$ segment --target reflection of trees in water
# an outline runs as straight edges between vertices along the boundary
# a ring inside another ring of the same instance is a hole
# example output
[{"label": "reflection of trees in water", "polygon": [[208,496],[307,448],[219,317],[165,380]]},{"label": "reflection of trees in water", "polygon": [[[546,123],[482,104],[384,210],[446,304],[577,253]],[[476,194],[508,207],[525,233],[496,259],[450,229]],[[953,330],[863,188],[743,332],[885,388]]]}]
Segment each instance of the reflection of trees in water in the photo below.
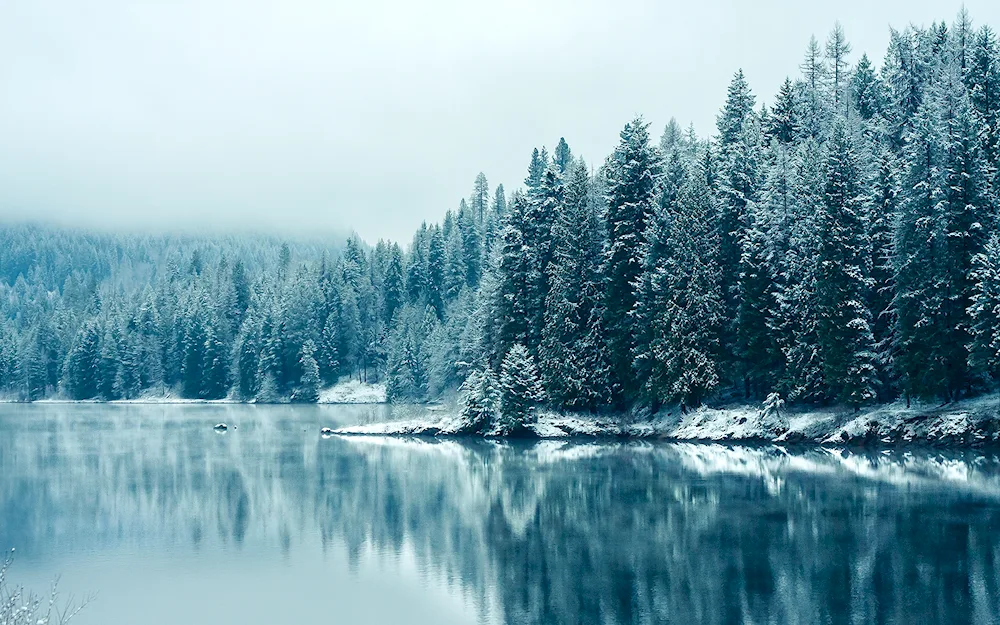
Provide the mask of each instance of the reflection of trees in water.
[{"label": "reflection of trees in water", "polygon": [[230,414],[229,421],[240,420],[239,430],[219,436],[201,424],[197,411],[172,409],[124,411],[89,422],[68,407],[52,407],[45,418],[15,429],[0,423],[0,540],[37,552],[96,542],[96,547],[127,541],[269,543],[286,550],[316,531],[325,542],[344,542],[355,563],[366,548],[398,554],[407,544],[424,568],[438,571],[487,604],[498,606],[507,622],[710,622],[990,622],[1000,611],[1000,461],[994,456],[927,454],[843,455],[817,449],[789,455],[778,449],[685,445],[605,445],[461,443],[388,439],[317,439],[315,429],[290,409]]}]

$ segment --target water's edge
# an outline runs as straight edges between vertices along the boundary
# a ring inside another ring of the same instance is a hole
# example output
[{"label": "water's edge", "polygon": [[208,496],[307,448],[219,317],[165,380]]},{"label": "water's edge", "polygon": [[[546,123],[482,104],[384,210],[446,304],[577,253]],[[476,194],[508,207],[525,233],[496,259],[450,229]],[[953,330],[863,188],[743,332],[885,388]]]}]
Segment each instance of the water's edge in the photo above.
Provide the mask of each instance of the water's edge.
[{"label": "water's edge", "polygon": [[[653,439],[676,442],[728,442],[746,444],[818,444],[857,447],[941,446],[968,448],[1000,446],[1000,398],[995,395],[939,406],[914,403],[909,407],[902,403],[883,405],[855,412],[836,408],[805,411],[767,412],[754,405],[723,408],[701,408],[683,413],[678,410],[658,414],[651,418],[634,419],[548,412],[540,412],[535,423],[528,424],[520,437],[547,439]],[[334,429],[329,433],[348,436],[478,437],[455,415],[447,415],[436,419],[425,417],[411,420],[348,426]]]}]

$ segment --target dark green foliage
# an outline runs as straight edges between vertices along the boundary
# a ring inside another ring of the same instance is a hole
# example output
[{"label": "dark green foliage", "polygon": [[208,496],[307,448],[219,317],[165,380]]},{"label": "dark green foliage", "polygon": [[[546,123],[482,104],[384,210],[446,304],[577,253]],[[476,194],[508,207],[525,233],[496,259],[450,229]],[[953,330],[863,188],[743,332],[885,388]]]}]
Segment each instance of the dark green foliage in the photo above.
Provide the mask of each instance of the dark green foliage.
[{"label": "dark green foliage", "polygon": [[518,433],[527,425],[535,421],[535,407],[546,398],[532,357],[523,345],[515,344],[508,352],[502,361],[499,379],[500,395],[500,415],[491,428],[488,433],[492,435],[505,436]]},{"label": "dark green foliage", "polygon": [[640,261],[646,242],[646,225],[655,208],[662,170],[661,154],[649,143],[648,124],[639,118],[627,124],[620,134],[620,142],[606,165],[607,200],[606,225],[608,239],[606,279],[606,326],[613,388],[622,392],[615,398],[619,404],[638,387],[633,374],[632,360],[637,331],[631,312],[636,304],[636,288],[642,268]]},{"label": "dark green foliage", "polygon": [[300,350],[300,367],[302,374],[292,396],[293,401],[301,403],[315,403],[319,398],[320,383],[319,368],[314,356],[315,346],[311,340],[307,340]]}]

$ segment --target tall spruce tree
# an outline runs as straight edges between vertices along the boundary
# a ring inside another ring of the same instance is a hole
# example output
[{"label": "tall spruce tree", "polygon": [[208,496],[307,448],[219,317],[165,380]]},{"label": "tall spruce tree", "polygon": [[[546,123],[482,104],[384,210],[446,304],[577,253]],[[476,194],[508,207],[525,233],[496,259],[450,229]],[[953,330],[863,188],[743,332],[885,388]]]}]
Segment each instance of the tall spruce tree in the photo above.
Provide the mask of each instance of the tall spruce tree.
[{"label": "tall spruce tree", "polygon": [[631,313],[636,304],[636,285],[642,269],[641,256],[646,243],[645,239],[647,222],[655,209],[662,170],[662,160],[658,150],[649,144],[648,123],[638,117],[624,127],[620,134],[620,142],[606,164],[606,187],[608,247],[606,254],[607,269],[606,322],[613,388],[619,391],[615,401],[620,404],[638,388],[633,373],[632,358],[637,330]]},{"label": "tall spruce tree", "polygon": [[857,407],[875,398],[877,376],[874,336],[871,330],[872,316],[867,306],[867,295],[870,289],[870,258],[869,243],[865,226],[866,200],[860,162],[854,140],[848,134],[843,123],[838,123],[833,128],[828,151],[825,198],[817,217],[819,239],[816,302],[818,317],[817,333],[824,379],[830,397]]},{"label": "tall spruce tree", "polygon": [[969,362],[976,374],[989,377],[996,380],[1000,379],[1000,234],[994,233],[984,248],[984,251],[976,256],[973,275],[976,285],[970,308],[972,340],[969,349],[970,353]]},{"label": "tall spruce tree", "polygon": [[553,249],[552,260],[548,267],[550,288],[546,297],[544,323],[538,363],[545,388],[552,403],[562,408],[593,409],[608,401],[608,371],[607,356],[600,323],[603,315],[603,283],[600,264],[603,245],[603,230],[592,198],[590,177],[585,164],[580,162],[573,167],[566,187],[564,208],[557,215],[552,231]]},{"label": "tall spruce tree", "polygon": [[642,285],[637,315],[647,327],[648,343],[639,343],[635,349],[636,364],[645,379],[645,391],[655,405],[662,401],[681,403],[682,407],[699,405],[719,384],[719,333],[722,322],[722,298],[719,266],[719,237],[716,222],[717,210],[703,172],[695,170],[687,179],[674,207],[660,207],[650,224]]}]

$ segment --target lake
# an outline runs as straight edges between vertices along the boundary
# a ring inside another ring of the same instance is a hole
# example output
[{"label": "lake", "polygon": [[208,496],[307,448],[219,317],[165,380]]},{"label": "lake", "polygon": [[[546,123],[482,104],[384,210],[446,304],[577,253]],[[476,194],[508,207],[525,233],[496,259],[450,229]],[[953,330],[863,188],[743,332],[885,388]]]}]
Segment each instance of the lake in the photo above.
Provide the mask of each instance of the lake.
[{"label": "lake", "polygon": [[[405,439],[319,437],[319,428],[414,415],[422,409],[381,406],[279,406],[0,405],[0,548],[17,547],[13,579],[41,592],[57,574],[64,594],[97,596],[74,624],[310,623],[445,624],[456,623],[1000,623],[1000,457],[992,453],[919,450],[863,453],[827,449],[648,443],[438,441]],[[223,434],[212,430],[219,420],[238,427]]]}]

